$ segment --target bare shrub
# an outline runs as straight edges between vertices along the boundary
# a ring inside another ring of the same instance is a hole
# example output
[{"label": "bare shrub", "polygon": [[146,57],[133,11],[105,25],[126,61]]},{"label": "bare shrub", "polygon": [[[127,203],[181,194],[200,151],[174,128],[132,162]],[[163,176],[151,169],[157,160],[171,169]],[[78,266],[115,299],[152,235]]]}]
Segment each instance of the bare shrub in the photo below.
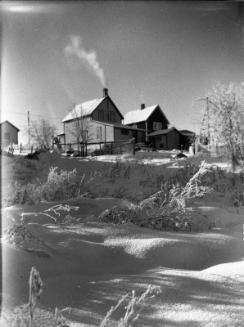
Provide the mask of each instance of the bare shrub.
[{"label": "bare shrub", "polygon": [[67,308],[61,309],[55,308],[54,321],[54,326],[57,327],[69,327],[68,323],[67,322],[67,321],[63,315],[63,312],[69,311],[71,309]]},{"label": "bare shrub", "polygon": [[38,271],[35,267],[32,267],[31,270],[29,280],[29,301],[28,303],[29,307],[30,327],[32,327],[33,326],[34,312],[35,309],[38,301],[43,290],[43,284],[42,280]]},{"label": "bare shrub", "polygon": [[71,213],[71,211],[76,211],[80,208],[77,206],[71,206],[67,204],[57,204],[59,205],[55,205],[47,209],[42,212],[41,213],[47,216],[53,220],[54,220],[55,223],[59,223],[66,224],[75,223],[80,221],[80,219],[72,216]]},{"label": "bare shrub", "polygon": [[84,180],[85,176],[83,175],[80,180],[77,177],[77,173],[76,169],[69,171],[58,170],[58,167],[51,167],[48,175],[47,182],[43,184],[42,189],[42,197],[47,200],[51,201],[63,199],[68,199],[72,198],[77,197],[80,193],[81,186]]},{"label": "bare shrub", "polygon": [[[186,210],[186,200],[192,198],[201,197],[212,191],[210,188],[201,184],[201,179],[208,171],[205,165],[205,162],[202,162],[201,166],[189,180],[184,187],[179,186],[173,184],[167,183],[162,186],[162,190],[154,194],[150,197],[142,201],[137,205],[127,208],[113,207],[112,209],[104,211],[100,216],[100,220],[105,222],[120,223],[122,224],[130,222],[143,227],[147,227],[165,230],[192,230],[193,221],[195,226],[196,221],[191,218],[195,213]],[[205,219],[206,226],[210,223]]]},{"label": "bare shrub", "polygon": [[140,296],[136,296],[134,289],[131,293],[128,293],[121,298],[115,306],[112,306],[101,323],[99,327],[107,327],[111,326],[111,320],[110,320],[112,315],[116,310],[127,302],[125,306],[125,311],[123,316],[116,325],[118,327],[132,327],[137,319],[138,319],[140,314],[144,307],[147,300],[153,297],[161,292],[160,286],[155,286],[149,285],[146,290]]},{"label": "bare shrub", "polygon": [[35,235],[34,234],[30,229],[29,229],[27,224],[23,220],[17,221],[18,220],[13,220],[13,224],[8,228],[3,231],[3,239],[17,247],[25,249],[32,248],[41,249],[46,244]]}]

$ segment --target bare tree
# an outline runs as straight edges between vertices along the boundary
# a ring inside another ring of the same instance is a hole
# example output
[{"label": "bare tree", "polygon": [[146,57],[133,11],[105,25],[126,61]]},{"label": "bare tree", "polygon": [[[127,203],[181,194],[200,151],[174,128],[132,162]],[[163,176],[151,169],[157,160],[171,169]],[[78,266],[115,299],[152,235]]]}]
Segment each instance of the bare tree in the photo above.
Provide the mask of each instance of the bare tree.
[{"label": "bare tree", "polygon": [[53,125],[49,123],[50,122],[44,119],[39,120],[41,121],[32,121],[30,125],[29,132],[30,137],[32,142],[33,143],[40,148],[48,149],[51,147],[53,139],[54,136],[56,131],[56,127]]},{"label": "bare tree", "polygon": [[90,141],[91,141],[92,137],[89,118],[82,116],[78,116],[75,111],[74,115],[75,114],[73,126],[74,127],[71,132],[75,138],[78,145],[79,152],[83,154],[81,155],[87,155],[87,146]]},{"label": "bare tree", "polygon": [[242,124],[244,109],[244,83],[237,85],[233,83],[226,85],[218,83],[214,85],[208,98],[209,106],[209,130],[211,142],[215,144],[221,144],[226,147],[231,157],[232,167],[234,170],[239,160],[244,164],[244,156],[243,149],[244,151]]}]

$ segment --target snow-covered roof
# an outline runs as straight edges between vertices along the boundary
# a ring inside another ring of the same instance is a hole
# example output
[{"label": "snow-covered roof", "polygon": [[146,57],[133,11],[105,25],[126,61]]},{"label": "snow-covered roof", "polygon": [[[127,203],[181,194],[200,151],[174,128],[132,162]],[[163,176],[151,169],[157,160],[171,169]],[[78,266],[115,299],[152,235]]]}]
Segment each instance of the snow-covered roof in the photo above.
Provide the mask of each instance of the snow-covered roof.
[{"label": "snow-covered roof", "polygon": [[154,106],[147,107],[143,109],[140,109],[132,111],[127,112],[124,116],[124,123],[125,125],[130,124],[146,121],[156,108],[159,105],[152,105]]},{"label": "snow-covered roof", "polygon": [[152,136],[161,135],[167,134],[173,130],[176,130],[179,134],[179,131],[174,127],[172,127],[168,129],[163,129],[152,132],[148,134],[148,136]]},{"label": "snow-covered roof", "polygon": [[17,129],[17,127],[7,120],[6,120],[2,122],[1,121],[0,126],[7,124],[9,124],[10,125],[18,131],[20,131],[18,127]]},{"label": "snow-covered roof", "polygon": [[193,134],[191,135],[195,134],[195,132],[188,130],[179,130],[181,134]]},{"label": "snow-covered roof", "polygon": [[143,109],[140,109],[132,111],[129,112],[124,115],[124,124],[126,125],[141,122],[146,121],[154,111],[157,107],[159,107],[161,111],[161,109],[159,105],[152,105],[154,106],[150,106]]},{"label": "snow-covered roof", "polygon": [[63,122],[64,122],[75,119],[81,117],[83,117],[91,115],[93,112],[98,106],[105,98],[104,96],[103,98],[90,100],[77,105],[68,113],[62,121]]}]

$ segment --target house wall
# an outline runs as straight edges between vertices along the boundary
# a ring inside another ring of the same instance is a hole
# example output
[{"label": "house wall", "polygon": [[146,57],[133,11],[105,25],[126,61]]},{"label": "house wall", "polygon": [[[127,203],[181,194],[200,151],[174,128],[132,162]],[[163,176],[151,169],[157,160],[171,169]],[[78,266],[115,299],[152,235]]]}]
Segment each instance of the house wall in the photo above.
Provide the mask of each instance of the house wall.
[{"label": "house wall", "polygon": [[136,126],[137,128],[144,129],[145,131],[146,127],[146,126],[145,122],[139,122],[141,123],[137,123]]},{"label": "house wall", "polygon": [[81,133],[82,130],[88,130],[90,119],[88,118],[83,118],[81,121],[80,119],[69,121],[64,123],[65,142],[67,144],[77,143],[79,139],[79,137],[78,137]]},{"label": "house wall", "polygon": [[168,124],[166,119],[164,115],[159,108],[156,108],[156,109],[148,119],[148,131],[149,133],[156,130],[154,127],[154,122],[159,123],[161,123],[161,127],[157,129],[166,129],[168,128]]},{"label": "house wall", "polygon": [[180,149],[181,147],[180,137],[180,133],[177,131],[175,130],[170,131],[167,135],[167,144],[168,150],[176,149]]},{"label": "house wall", "polygon": [[6,122],[0,125],[0,138],[1,146],[4,147],[8,146],[11,144],[18,144],[18,130],[10,124]]},{"label": "house wall", "polygon": [[156,135],[158,136],[150,137],[150,138],[149,142],[153,144],[156,149],[165,149],[166,151],[167,147],[167,140],[166,135]]},{"label": "house wall", "polygon": [[158,149],[170,150],[175,149],[180,149],[181,147],[181,143],[180,134],[178,131],[174,130],[173,130],[165,134],[153,136],[150,137],[150,142]]},{"label": "house wall", "polygon": [[[90,143],[109,142],[113,142],[114,140],[114,133],[113,126],[111,125],[105,124],[101,122],[94,121],[89,118],[83,118],[84,126],[84,130],[88,130],[87,138],[87,142]],[[77,143],[77,128],[76,126],[77,122],[73,121],[69,121],[71,122],[64,123],[65,139],[65,143],[68,144]],[[73,149],[76,149],[76,145],[74,145]]]},{"label": "house wall", "polygon": [[145,130],[146,129],[146,125],[145,122],[138,122],[140,123],[127,124],[126,126],[134,127],[135,128],[144,129]]},{"label": "house wall", "polygon": [[[120,128],[118,127],[114,127],[114,138],[115,142],[123,141],[127,141],[131,139],[132,139],[133,135],[132,130]],[[123,134],[126,132],[128,134]]]},{"label": "house wall", "polygon": [[[115,142],[124,141],[126,142],[127,141],[133,138],[135,138],[135,143],[140,143],[145,142],[145,132],[141,131],[125,129],[117,127],[115,127],[114,130],[114,136]],[[125,130],[126,132],[128,134],[125,134]]]},{"label": "house wall", "polygon": [[144,143],[145,141],[145,132],[141,131],[137,131],[137,143]]},{"label": "house wall", "polygon": [[92,115],[92,119],[98,121],[110,123],[117,123],[121,124],[122,122],[122,118],[117,109],[109,97],[106,97],[93,113]]}]

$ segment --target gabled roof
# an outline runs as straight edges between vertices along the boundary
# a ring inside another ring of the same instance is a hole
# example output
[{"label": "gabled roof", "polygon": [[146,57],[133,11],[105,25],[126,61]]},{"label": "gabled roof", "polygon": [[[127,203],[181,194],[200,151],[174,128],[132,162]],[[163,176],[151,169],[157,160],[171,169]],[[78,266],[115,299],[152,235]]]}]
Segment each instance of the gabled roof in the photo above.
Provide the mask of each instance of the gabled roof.
[{"label": "gabled roof", "polygon": [[176,130],[179,134],[180,132],[174,127],[172,127],[168,129],[163,129],[152,132],[148,134],[149,138],[151,136],[161,135],[163,135],[167,134],[173,130]]},{"label": "gabled roof", "polygon": [[[159,105],[152,105],[154,106],[150,106],[143,109],[139,109],[137,110],[131,111],[125,114],[124,119],[124,124],[126,125],[141,122],[146,121],[151,115],[155,110],[157,108],[159,108],[164,116],[165,116],[162,110]],[[169,123],[166,117],[165,118],[167,121]]]},{"label": "gabled roof", "polygon": [[7,120],[1,123],[0,124],[1,125],[5,124],[6,123],[7,123],[17,130],[19,132],[20,131],[19,128],[18,128]]},{"label": "gabled roof", "polygon": [[63,122],[64,122],[78,118],[88,116],[90,116],[98,106],[105,98],[104,96],[103,98],[97,99],[92,100],[84,102],[75,106],[65,117],[62,121]]}]

